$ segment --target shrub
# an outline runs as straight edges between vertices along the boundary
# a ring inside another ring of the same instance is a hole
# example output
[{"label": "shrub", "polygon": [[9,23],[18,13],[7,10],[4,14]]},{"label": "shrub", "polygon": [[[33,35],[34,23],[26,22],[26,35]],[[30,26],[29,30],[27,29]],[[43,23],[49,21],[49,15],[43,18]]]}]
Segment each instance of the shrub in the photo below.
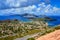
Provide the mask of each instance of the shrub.
[{"label": "shrub", "polygon": [[58,26],[54,28],[57,30],[60,29],[60,26]]},{"label": "shrub", "polygon": [[29,38],[26,40],[36,40],[33,38]]}]

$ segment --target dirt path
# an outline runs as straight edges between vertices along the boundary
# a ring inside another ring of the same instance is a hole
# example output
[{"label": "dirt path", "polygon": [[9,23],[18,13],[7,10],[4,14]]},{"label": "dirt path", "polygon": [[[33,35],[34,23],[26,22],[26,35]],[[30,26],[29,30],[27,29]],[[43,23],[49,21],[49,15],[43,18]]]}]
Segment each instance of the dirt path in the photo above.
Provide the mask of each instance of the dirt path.
[{"label": "dirt path", "polygon": [[53,32],[43,36],[35,40],[60,40],[60,30],[57,30]]}]

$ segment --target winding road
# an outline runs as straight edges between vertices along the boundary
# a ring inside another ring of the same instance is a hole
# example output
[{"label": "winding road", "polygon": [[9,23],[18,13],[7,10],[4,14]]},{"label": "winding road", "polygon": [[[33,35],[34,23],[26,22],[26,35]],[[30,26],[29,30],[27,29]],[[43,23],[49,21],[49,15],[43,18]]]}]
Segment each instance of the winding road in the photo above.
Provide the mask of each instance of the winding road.
[{"label": "winding road", "polygon": [[14,39],[17,40],[27,40],[29,38],[37,36],[39,33],[35,33],[35,34],[24,36],[25,37]]}]

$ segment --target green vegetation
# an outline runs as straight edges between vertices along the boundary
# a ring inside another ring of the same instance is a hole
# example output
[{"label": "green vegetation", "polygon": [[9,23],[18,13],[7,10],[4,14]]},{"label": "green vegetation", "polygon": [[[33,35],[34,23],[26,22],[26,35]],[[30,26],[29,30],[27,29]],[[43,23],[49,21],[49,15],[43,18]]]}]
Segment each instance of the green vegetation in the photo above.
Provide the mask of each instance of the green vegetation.
[{"label": "green vegetation", "polygon": [[56,26],[55,28],[54,26],[55,30],[59,30],[60,28],[60,26]]},{"label": "green vegetation", "polygon": [[0,40],[9,40],[7,39],[12,40],[13,40],[17,38],[20,38],[24,36],[29,35],[40,32],[39,30],[30,30],[29,32],[25,33],[18,33],[17,35],[13,36],[12,35],[4,38],[0,38]]},{"label": "green vegetation", "polygon": [[29,38],[26,40],[36,40],[33,38]]},{"label": "green vegetation", "polygon": [[[46,22],[43,21],[44,19],[37,19],[30,22],[22,22],[17,20],[12,20],[11,22],[10,20],[6,20],[6,21],[0,21],[1,23],[0,23],[0,36],[1,37],[0,40],[13,40],[17,38],[20,38],[26,36],[26,35],[31,35],[31,34],[39,33],[38,35],[41,36],[54,31],[60,29],[60,26],[57,27],[48,27],[48,24]],[[34,38],[30,38],[26,40],[36,40]],[[40,33],[39,33],[40,32]],[[8,35],[8,36],[7,36]],[[5,36],[5,37],[4,36]]]},{"label": "green vegetation", "polygon": [[[16,38],[20,38],[27,35],[31,35],[32,34],[40,32],[41,30],[40,30],[40,22],[39,21],[36,21],[36,22],[33,21],[33,22],[22,22],[17,20],[12,20],[11,22],[10,20],[0,21],[1,23],[0,23],[0,36],[1,37],[0,40],[8,40],[9,39],[12,40]],[[46,26],[43,26],[41,28]],[[42,26],[43,24],[41,24]],[[6,36],[4,37],[4,36]],[[37,23],[36,22],[37,22]],[[43,22],[42,23],[43,23]],[[39,24],[38,23],[39,23]],[[8,35],[8,36],[7,35]],[[13,35],[14,35],[14,36]]]}]

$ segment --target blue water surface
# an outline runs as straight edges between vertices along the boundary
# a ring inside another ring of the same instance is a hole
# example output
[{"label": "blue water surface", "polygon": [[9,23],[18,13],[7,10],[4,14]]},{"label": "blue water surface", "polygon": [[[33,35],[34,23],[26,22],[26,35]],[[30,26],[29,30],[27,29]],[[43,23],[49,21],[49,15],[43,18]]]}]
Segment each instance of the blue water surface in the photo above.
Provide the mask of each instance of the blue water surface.
[{"label": "blue water surface", "polygon": [[51,26],[53,26],[60,25],[60,16],[49,16],[50,18],[55,19],[57,20],[52,21],[48,21],[48,25]]},{"label": "blue water surface", "polygon": [[[0,16],[0,20],[5,20],[9,19],[12,20],[17,19],[21,21],[27,22],[30,21],[30,20],[22,16],[18,15],[10,15],[8,16]],[[53,26],[60,25],[60,16],[49,16],[50,18],[55,19],[57,20],[51,21],[47,21],[47,22],[49,26]]]}]

